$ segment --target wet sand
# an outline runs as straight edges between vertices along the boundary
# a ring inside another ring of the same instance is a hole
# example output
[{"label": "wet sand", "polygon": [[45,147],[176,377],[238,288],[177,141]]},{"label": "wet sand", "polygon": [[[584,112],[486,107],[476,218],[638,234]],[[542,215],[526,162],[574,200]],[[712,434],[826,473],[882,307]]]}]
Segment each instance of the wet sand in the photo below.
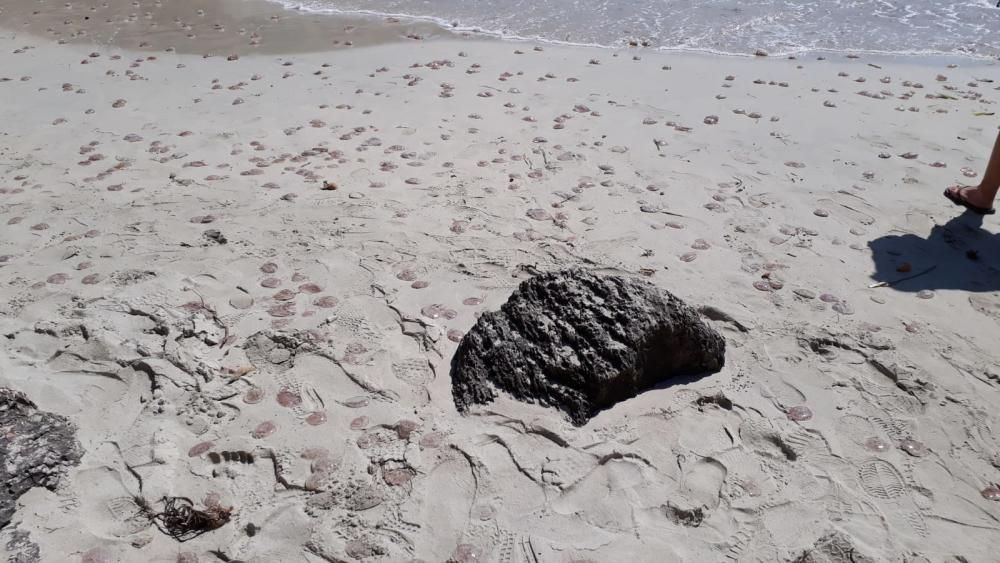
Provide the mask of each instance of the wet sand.
[{"label": "wet sand", "polygon": [[140,51],[164,51],[205,55],[284,54],[318,51],[331,51],[396,42],[408,42],[448,37],[452,34],[433,24],[411,20],[399,21],[392,18],[377,18],[319,15],[284,9],[281,5],[263,0],[165,0],[153,1],[109,0],[102,2],[66,2],[62,0],[17,0],[0,7],[0,18],[3,28],[49,38],[61,43],[94,44]]},{"label": "wet sand", "polygon": [[[90,7],[75,4],[70,17],[42,2],[3,8],[0,48],[0,381],[75,422],[85,457],[56,490],[32,488],[0,538],[6,556],[28,561],[456,561],[461,562],[772,561],[913,560],[990,560],[998,533],[997,342],[1000,337],[1000,243],[995,219],[965,216],[940,195],[948,184],[977,182],[996,134],[1000,76],[997,64],[839,57],[797,59],[715,57],[445,38],[406,39],[409,23],[345,32],[346,20],[287,15],[272,21],[264,4],[199,17],[194,3],[173,3],[153,21],[199,22],[191,29],[152,33],[80,19]],[[503,399],[463,417],[453,406],[448,369],[455,346],[483,311],[496,309],[530,273],[574,266],[643,278],[706,310],[727,340],[727,367],[714,376],[649,391],[575,427],[556,411]],[[162,510],[163,496],[186,496],[200,509],[232,509],[232,519],[220,528],[180,544],[143,518],[136,495]],[[156,6],[93,11],[118,20]],[[44,31],[62,19],[72,19],[60,36]]]}]

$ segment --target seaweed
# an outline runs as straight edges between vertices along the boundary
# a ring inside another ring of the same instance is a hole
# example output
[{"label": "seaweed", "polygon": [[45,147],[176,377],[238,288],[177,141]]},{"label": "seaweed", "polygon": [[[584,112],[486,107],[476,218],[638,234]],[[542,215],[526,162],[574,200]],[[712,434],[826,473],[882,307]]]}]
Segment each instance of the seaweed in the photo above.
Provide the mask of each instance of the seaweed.
[{"label": "seaweed", "polygon": [[180,542],[184,542],[195,538],[204,533],[218,529],[228,523],[231,517],[232,509],[215,506],[209,507],[205,510],[194,509],[194,503],[186,497],[163,497],[164,508],[161,512],[153,513],[152,509],[145,500],[137,501],[149,518],[157,527],[160,531]]}]

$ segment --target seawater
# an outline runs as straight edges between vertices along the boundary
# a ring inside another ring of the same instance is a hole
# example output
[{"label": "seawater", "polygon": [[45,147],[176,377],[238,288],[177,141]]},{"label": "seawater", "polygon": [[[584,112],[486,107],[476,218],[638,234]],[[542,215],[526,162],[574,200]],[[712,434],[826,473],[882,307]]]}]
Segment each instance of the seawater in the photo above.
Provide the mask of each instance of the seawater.
[{"label": "seawater", "polygon": [[760,48],[772,55],[785,55],[811,51],[874,52],[892,54],[958,54],[988,57],[1000,56],[1000,11],[995,0],[762,0],[758,1],[712,0],[274,0],[288,7],[312,12],[362,14],[432,20],[445,27],[506,37],[603,46],[622,46],[632,39],[653,47],[746,55]]}]

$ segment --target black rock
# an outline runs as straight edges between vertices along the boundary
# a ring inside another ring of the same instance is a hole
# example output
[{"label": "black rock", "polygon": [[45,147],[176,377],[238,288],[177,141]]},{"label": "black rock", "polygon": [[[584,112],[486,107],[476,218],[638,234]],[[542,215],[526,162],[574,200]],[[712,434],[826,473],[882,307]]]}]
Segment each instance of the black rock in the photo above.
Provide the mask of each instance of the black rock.
[{"label": "black rock", "polygon": [[40,486],[54,491],[67,468],[78,464],[83,452],[74,435],[75,427],[63,416],[38,410],[35,404],[22,393],[8,388],[0,388],[0,472],[0,529],[10,522],[16,507],[17,499],[32,487]]},{"label": "black rock", "polygon": [[520,400],[555,407],[567,413],[574,424],[583,425],[596,413],[675,376],[701,374],[720,370],[724,364],[725,340],[701,320],[697,312],[670,293],[644,281],[615,276],[600,276],[578,269],[537,275],[521,284],[499,311],[486,312],[462,339],[453,358],[451,368],[453,398],[460,412],[474,404],[491,402],[499,389]]},{"label": "black rock", "polygon": [[5,546],[8,554],[8,563],[38,563],[41,561],[40,552],[40,547],[30,538],[29,533],[18,529],[13,529],[9,535]]},{"label": "black rock", "polygon": [[213,229],[209,229],[203,232],[203,236],[209,241],[218,244],[222,245],[227,244],[228,240],[219,230]]}]

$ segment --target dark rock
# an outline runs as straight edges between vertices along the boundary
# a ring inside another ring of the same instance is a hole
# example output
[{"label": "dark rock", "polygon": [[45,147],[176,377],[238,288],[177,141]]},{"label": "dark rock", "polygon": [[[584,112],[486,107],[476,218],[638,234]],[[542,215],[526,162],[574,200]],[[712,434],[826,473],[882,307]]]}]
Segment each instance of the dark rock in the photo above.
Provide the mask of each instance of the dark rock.
[{"label": "dark rock", "polygon": [[701,396],[694,402],[700,409],[710,405],[714,405],[726,410],[733,410],[733,402],[720,391],[714,395],[708,396]]},{"label": "dark rock", "polygon": [[10,534],[5,545],[8,555],[7,563],[37,563],[41,561],[39,546],[31,540],[29,533],[15,528]]},{"label": "dark rock", "polygon": [[578,269],[540,274],[522,283],[499,311],[486,312],[460,342],[451,365],[453,398],[460,412],[474,404],[491,402],[499,389],[518,399],[554,407],[566,412],[575,424],[581,425],[598,412],[675,376],[717,372],[724,364],[725,339],[701,321],[697,312],[672,294],[644,281],[614,276],[600,276]]},{"label": "dark rock", "polygon": [[704,519],[705,515],[704,507],[696,507],[688,509],[676,506],[668,501],[664,507],[665,515],[670,521],[676,525],[681,525],[691,527],[696,527],[700,526]]},{"label": "dark rock", "polygon": [[209,229],[203,232],[203,236],[209,241],[218,244],[222,245],[227,244],[228,240],[219,230],[213,229]]},{"label": "dark rock", "polygon": [[16,507],[17,499],[32,487],[40,486],[55,491],[66,469],[79,463],[83,452],[74,435],[75,428],[64,416],[37,410],[37,406],[22,393],[8,388],[0,388],[0,481],[0,529],[10,522]]}]

